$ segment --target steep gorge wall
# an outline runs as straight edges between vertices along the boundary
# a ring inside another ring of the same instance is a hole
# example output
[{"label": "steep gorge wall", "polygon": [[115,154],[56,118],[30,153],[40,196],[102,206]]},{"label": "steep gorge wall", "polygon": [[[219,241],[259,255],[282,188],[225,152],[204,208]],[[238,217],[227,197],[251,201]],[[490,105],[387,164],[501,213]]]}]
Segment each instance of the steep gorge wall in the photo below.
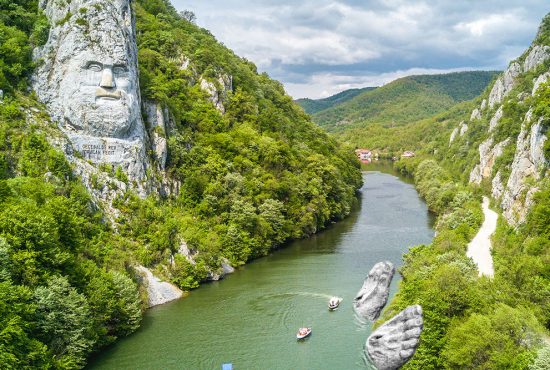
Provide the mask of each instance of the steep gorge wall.
[{"label": "steep gorge wall", "polygon": [[[497,200],[507,221],[514,226],[523,222],[533,202],[533,196],[538,189],[538,184],[546,175],[549,160],[545,157],[544,146],[547,139],[545,117],[537,116],[532,107],[537,104],[538,95],[542,89],[547,89],[546,82],[550,73],[550,46],[534,44],[517,60],[512,62],[505,72],[496,80],[488,95],[472,113],[470,123],[477,121],[482,127],[484,140],[478,145],[479,159],[469,176],[470,182],[479,185],[484,181],[489,181],[493,198]],[[450,144],[456,139],[459,128],[455,128],[449,140]],[[466,135],[465,142],[473,139]]]}]

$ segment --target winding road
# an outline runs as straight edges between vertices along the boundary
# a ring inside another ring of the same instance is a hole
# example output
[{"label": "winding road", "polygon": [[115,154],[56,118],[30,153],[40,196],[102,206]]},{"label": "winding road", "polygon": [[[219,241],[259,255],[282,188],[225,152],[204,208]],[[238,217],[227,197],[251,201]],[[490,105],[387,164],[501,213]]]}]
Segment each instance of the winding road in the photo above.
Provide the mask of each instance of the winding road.
[{"label": "winding road", "polygon": [[492,256],[491,255],[491,242],[490,237],[495,232],[497,224],[498,214],[490,209],[489,208],[489,200],[487,197],[483,197],[482,207],[484,215],[484,221],[480,229],[472,241],[468,244],[467,255],[469,257],[477,264],[480,276],[484,275],[486,276],[493,277],[494,273]]}]

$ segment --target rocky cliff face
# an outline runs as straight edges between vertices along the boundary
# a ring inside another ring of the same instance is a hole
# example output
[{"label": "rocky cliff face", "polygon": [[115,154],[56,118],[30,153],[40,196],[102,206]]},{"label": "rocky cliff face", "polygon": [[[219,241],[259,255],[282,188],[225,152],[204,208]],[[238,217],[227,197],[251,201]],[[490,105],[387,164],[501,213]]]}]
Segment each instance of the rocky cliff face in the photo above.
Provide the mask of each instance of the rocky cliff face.
[{"label": "rocky cliff face", "polygon": [[[517,139],[517,148],[511,168],[511,173],[503,192],[502,191],[501,206],[504,217],[512,224],[520,223],[524,221],[528,211],[533,203],[533,195],[538,190],[537,183],[544,174],[544,169],[547,163],[544,156],[543,147],[547,137],[543,134],[542,119],[529,127],[532,118],[529,111],[520,133]],[[501,192],[497,185],[493,191],[493,195],[499,195]]]},{"label": "rocky cliff face", "polygon": [[[141,100],[139,86],[137,52],[134,21],[129,0],[75,0],[69,1],[51,0],[40,3],[52,25],[48,41],[45,46],[35,51],[35,57],[40,63],[33,78],[33,86],[39,98],[46,106],[52,118],[64,135],[50,139],[54,145],[63,150],[73,167],[75,173],[83,182],[108,219],[115,226],[119,212],[112,203],[131,189],[143,197],[155,190],[168,195],[179,192],[179,184],[169,181],[164,172],[168,155],[167,134],[173,126],[171,116],[166,108],[152,102],[144,102],[143,107],[149,130],[142,118]],[[172,284],[160,281],[145,267],[139,266],[135,268],[148,292],[148,306],[154,306],[181,297],[182,292]]]},{"label": "rocky cliff face", "polygon": [[40,100],[47,106],[52,118],[67,137],[67,141],[63,147],[70,160],[76,164],[77,172],[93,177],[95,167],[85,163],[106,164],[120,169],[127,175],[130,185],[144,195],[148,188],[146,172],[151,165],[147,156],[148,137],[141,116],[134,21],[129,0],[92,1],[76,0],[67,2],[51,0],[40,3],[52,25],[48,41],[45,46],[35,51],[35,58],[41,62],[33,79],[33,86]]},{"label": "rocky cliff face", "polygon": [[[482,102],[479,108],[475,108],[471,115],[471,121],[484,118],[487,123],[483,140],[479,146],[479,160],[470,173],[470,183],[480,184],[485,179],[490,180],[492,196],[499,202],[505,218],[510,224],[515,225],[523,222],[531,205],[534,193],[538,190],[537,183],[545,174],[549,162],[544,153],[544,144],[547,139],[544,117],[535,117],[531,106],[536,100],[537,92],[550,77],[550,46],[533,44],[519,59],[511,63],[507,70],[496,80],[488,96],[488,110],[484,111],[486,100]],[[510,162],[495,168],[498,158],[502,156],[506,147],[515,144],[515,152]],[[520,106],[526,113],[518,117],[513,117],[504,108],[506,104]],[[513,124],[521,130],[512,130],[508,127],[504,129],[500,128],[503,118],[515,120]],[[451,133],[449,146],[455,139],[463,123]],[[510,130],[509,136],[502,140],[503,134]],[[513,131],[520,133],[514,136]]]}]

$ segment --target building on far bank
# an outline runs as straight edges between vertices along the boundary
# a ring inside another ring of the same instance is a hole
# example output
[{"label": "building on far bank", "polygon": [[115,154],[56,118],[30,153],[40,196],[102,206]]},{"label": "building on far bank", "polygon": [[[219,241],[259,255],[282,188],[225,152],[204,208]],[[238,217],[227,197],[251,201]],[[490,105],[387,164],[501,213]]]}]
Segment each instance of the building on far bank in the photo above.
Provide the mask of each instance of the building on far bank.
[{"label": "building on far bank", "polygon": [[372,160],[372,153],[370,150],[366,149],[356,149],[355,152],[359,160],[363,162],[370,163]]}]

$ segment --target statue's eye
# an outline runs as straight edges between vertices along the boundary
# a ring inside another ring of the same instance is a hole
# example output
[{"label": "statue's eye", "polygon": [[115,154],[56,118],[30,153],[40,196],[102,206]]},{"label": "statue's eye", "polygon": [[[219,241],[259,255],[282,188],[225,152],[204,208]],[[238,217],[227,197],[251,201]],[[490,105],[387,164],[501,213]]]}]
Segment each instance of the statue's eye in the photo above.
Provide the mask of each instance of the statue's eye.
[{"label": "statue's eye", "polygon": [[92,71],[99,72],[103,70],[103,66],[101,64],[93,62],[91,62],[87,64],[87,69],[88,69]]},{"label": "statue's eye", "polygon": [[127,72],[127,68],[125,66],[119,65],[113,67],[113,72],[116,74],[123,74]]}]

